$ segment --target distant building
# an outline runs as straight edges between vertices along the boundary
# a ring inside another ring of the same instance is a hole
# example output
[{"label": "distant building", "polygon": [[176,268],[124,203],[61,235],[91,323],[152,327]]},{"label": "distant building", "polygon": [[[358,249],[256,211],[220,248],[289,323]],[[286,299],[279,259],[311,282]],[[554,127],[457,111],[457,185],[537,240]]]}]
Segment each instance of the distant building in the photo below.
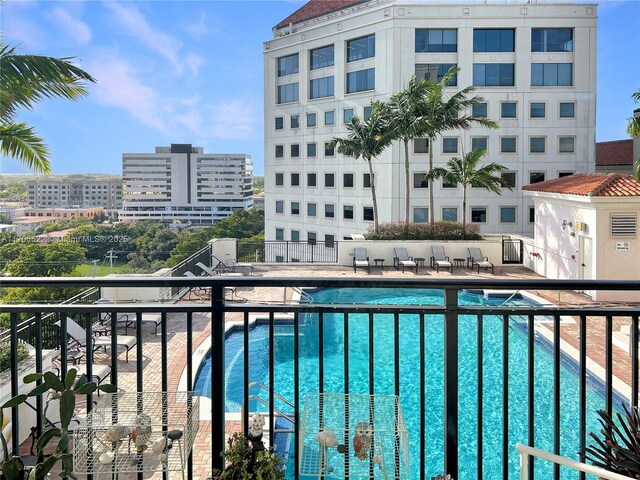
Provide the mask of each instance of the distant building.
[{"label": "distant building", "polygon": [[204,153],[202,147],[194,147],[190,144],[172,144],[171,147],[156,147],[155,153],[123,153],[123,207],[119,214],[120,221],[131,222],[143,220],[167,220],[174,224],[185,225],[210,225],[232,214],[234,210],[251,208],[253,204],[252,195],[253,162],[248,154],[220,154]]},{"label": "distant building", "polygon": [[0,224],[0,233],[16,233],[17,231],[17,227],[14,225],[4,224]]},{"label": "distant building", "polygon": [[14,220],[13,226],[15,224],[17,234],[21,235],[28,232],[35,232],[39,228],[44,226],[49,223],[58,221],[60,219],[53,217],[19,217]]},{"label": "distant building", "polygon": [[265,203],[264,192],[262,192],[257,194],[253,195],[253,206],[258,209],[264,211]]},{"label": "distant building", "polygon": [[18,211],[18,215],[15,219],[14,223],[23,218],[54,218],[60,220],[69,220],[75,218],[86,218],[90,220],[96,217],[99,217],[105,214],[105,209],[101,207],[94,207],[92,208],[32,208],[22,209]]},{"label": "distant building", "polygon": [[104,208],[108,215],[114,217],[122,206],[122,181],[118,179],[91,179],[83,174],[59,179],[48,177],[41,180],[27,181],[27,198],[30,206],[36,208],[49,208],[56,207],[73,208],[100,207]]},{"label": "distant building", "polygon": [[[466,218],[488,233],[533,233],[533,201],[522,194],[521,186],[576,173],[593,172],[595,159],[596,52],[597,4],[557,2],[435,2],[424,0],[311,0],[273,28],[273,38],[264,42],[265,238],[271,240],[331,241],[367,231],[374,222],[370,184],[375,181],[380,223],[404,220],[404,196],[409,193],[411,222],[429,221],[429,184],[424,181],[431,147],[425,138],[410,141],[410,192],[405,192],[404,147],[395,143],[373,162],[376,179],[372,179],[365,161],[341,155],[331,146],[331,139],[348,135],[345,125],[353,116],[368,118],[371,100],[384,100],[403,89],[413,75],[437,81],[454,65],[461,69],[446,90],[447,97],[472,84],[484,101],[466,113],[495,120],[501,128],[494,130],[478,127],[444,132],[433,146],[435,166],[443,166],[453,155],[458,157],[474,148],[487,150],[486,162],[497,162],[509,168],[502,176],[508,186],[498,196],[483,189],[469,188]],[[434,181],[434,220],[462,220],[462,187]]]},{"label": "distant building", "polygon": [[[629,174],[633,175],[635,171],[634,167],[635,163],[640,157],[640,137],[637,138],[603,142],[596,143],[596,172]],[[640,116],[640,108],[633,111],[634,117]]]}]

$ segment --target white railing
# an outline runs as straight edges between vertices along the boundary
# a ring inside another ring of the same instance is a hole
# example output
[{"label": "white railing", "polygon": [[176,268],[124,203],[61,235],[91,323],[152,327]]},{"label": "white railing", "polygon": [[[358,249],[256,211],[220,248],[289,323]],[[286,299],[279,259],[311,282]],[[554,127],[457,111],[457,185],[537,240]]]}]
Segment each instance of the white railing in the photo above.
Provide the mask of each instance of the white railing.
[{"label": "white railing", "polygon": [[630,477],[612,472],[607,471],[601,468],[590,465],[557,455],[538,449],[518,443],[516,447],[520,453],[520,480],[528,480],[528,465],[530,456],[539,458],[576,470],[584,472],[588,474],[594,475],[604,480],[634,480]]}]

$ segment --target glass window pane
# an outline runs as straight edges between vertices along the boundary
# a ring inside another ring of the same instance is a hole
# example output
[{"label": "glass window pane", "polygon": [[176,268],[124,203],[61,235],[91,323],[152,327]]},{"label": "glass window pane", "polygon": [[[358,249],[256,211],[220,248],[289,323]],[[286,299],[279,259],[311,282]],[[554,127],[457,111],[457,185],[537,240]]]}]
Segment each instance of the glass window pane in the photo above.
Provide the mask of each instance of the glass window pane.
[{"label": "glass window pane", "polygon": [[530,103],[530,117],[533,118],[544,118],[546,115],[545,109],[546,107],[545,103],[541,102]]},{"label": "glass window pane", "polygon": [[429,221],[428,214],[428,208],[426,207],[417,207],[413,209],[413,219],[414,223],[425,223]]},{"label": "glass window pane", "polygon": [[278,58],[278,77],[294,74],[299,72],[299,64],[298,53],[295,54]]},{"label": "glass window pane", "polygon": [[314,113],[307,113],[306,117],[307,119],[307,127],[315,127],[316,125],[316,114]]},{"label": "glass window pane", "polygon": [[275,207],[276,213],[280,213],[280,214],[284,213],[284,202],[282,201],[276,201],[276,203]]},{"label": "glass window pane", "polygon": [[558,64],[558,86],[572,86],[573,82],[572,81],[572,64],[568,63],[564,63],[562,64]]},{"label": "glass window pane", "polygon": [[501,117],[504,118],[516,118],[517,116],[517,104],[514,102],[505,102],[501,103]]},{"label": "glass window pane", "polygon": [[370,58],[375,56],[375,35],[368,36],[351,40],[347,42],[347,62],[350,62],[363,59]]},{"label": "glass window pane", "polygon": [[291,180],[290,182],[291,186],[299,186],[300,184],[300,175],[297,173],[291,173],[291,177],[290,175]]},{"label": "glass window pane", "polygon": [[474,29],[473,34],[473,52],[484,52],[486,51],[485,47],[486,43],[486,34],[487,30],[483,29]]},{"label": "glass window pane", "polygon": [[573,153],[575,150],[575,137],[569,136],[571,137],[559,137],[559,151],[562,153]]},{"label": "glass window pane", "polygon": [[414,153],[428,153],[428,139],[426,138],[418,138],[413,140],[414,146]]},{"label": "glass window pane", "polygon": [[332,111],[326,111],[324,115],[324,124],[327,125],[334,125],[334,120],[335,122],[334,116],[335,118],[335,113],[332,109]]},{"label": "glass window pane", "polygon": [[284,230],[280,228],[276,228],[276,234],[275,236],[277,241],[283,241],[284,237]]},{"label": "glass window pane", "polygon": [[550,86],[554,85],[558,85],[558,64],[544,64],[543,84]]},{"label": "glass window pane", "polygon": [[487,219],[487,211],[486,207],[472,207],[471,210],[471,221],[474,223],[486,223]]},{"label": "glass window pane", "polygon": [[516,181],[517,173],[515,172],[502,172],[501,174],[501,178],[503,182],[503,186],[506,187],[512,188],[516,188]]},{"label": "glass window pane", "polygon": [[530,153],[545,153],[546,138],[544,137],[531,137],[530,140]]},{"label": "glass window pane", "polygon": [[487,103],[478,103],[473,105],[472,110],[472,114],[474,117],[481,118],[486,118],[487,116]]},{"label": "glass window pane", "polygon": [[487,149],[488,141],[488,137],[472,137],[471,142],[472,140],[472,149],[475,150],[482,150],[486,151]]},{"label": "glass window pane", "polygon": [[310,53],[310,68],[311,70],[335,65],[334,64],[334,45],[323,47],[311,50]]},{"label": "glass window pane", "polygon": [[543,64],[531,64],[531,86],[542,86],[544,83],[544,77],[543,72],[544,74]]},{"label": "glass window pane", "polygon": [[290,149],[291,157],[295,158],[300,156],[300,148],[299,144],[292,144],[290,147]]},{"label": "glass window pane", "polygon": [[516,221],[516,208],[514,207],[500,207],[500,222],[503,223],[515,223]]},{"label": "glass window pane", "polygon": [[454,137],[449,137],[447,138],[443,138],[443,153],[457,153],[458,151],[458,139]]},{"label": "glass window pane", "polygon": [[315,173],[308,173],[307,176],[307,185],[310,187],[315,187],[317,184],[317,177]]},{"label": "glass window pane", "polygon": [[444,221],[448,221],[457,222],[457,207],[443,207],[442,210],[442,220]]},{"label": "glass window pane", "polygon": [[308,143],[307,146],[307,156],[310,157],[315,157],[317,154],[317,144],[315,143]]},{"label": "glass window pane", "polygon": [[415,172],[413,175],[413,187],[416,188],[428,188],[428,182],[425,177],[426,173],[427,172]]},{"label": "glass window pane", "polygon": [[343,187],[347,188],[351,188],[354,187],[354,175],[350,173],[346,174],[343,174]]},{"label": "glass window pane", "polygon": [[344,207],[343,205],[343,218],[348,219],[352,219],[354,218],[353,211],[353,206],[349,205],[345,205]]},{"label": "glass window pane", "polygon": [[363,207],[363,220],[366,221],[373,221],[374,219],[373,208],[371,207]]},{"label": "glass window pane", "polygon": [[571,102],[562,102],[561,101],[559,111],[560,109],[560,115],[558,115],[562,118],[574,118],[575,116],[575,103]]},{"label": "glass window pane", "polygon": [[371,177],[369,173],[364,173],[363,176],[363,187],[366,188],[370,188],[371,186]]},{"label": "glass window pane", "polygon": [[275,120],[275,128],[276,130],[280,130],[284,128],[284,117],[276,117]]},{"label": "glass window pane", "polygon": [[532,184],[541,182],[545,181],[545,172],[530,172],[529,175],[529,183]]},{"label": "glass window pane", "polygon": [[344,109],[343,114],[343,119],[344,123],[347,123],[351,121],[351,120],[354,115],[354,109],[350,108],[346,109]]},{"label": "glass window pane", "polygon": [[311,217],[315,217],[317,214],[317,205],[314,203],[307,203],[307,215]]},{"label": "glass window pane", "polygon": [[294,215],[299,215],[300,211],[299,210],[299,202],[291,202],[291,214]]},{"label": "glass window pane", "polygon": [[310,80],[310,99],[329,97],[334,95],[334,77],[330,76],[317,79]]},{"label": "glass window pane", "polygon": [[501,153],[516,153],[516,137],[501,137]]},{"label": "glass window pane", "polygon": [[299,128],[299,115],[292,115],[290,118],[290,128],[294,129],[295,128]]}]

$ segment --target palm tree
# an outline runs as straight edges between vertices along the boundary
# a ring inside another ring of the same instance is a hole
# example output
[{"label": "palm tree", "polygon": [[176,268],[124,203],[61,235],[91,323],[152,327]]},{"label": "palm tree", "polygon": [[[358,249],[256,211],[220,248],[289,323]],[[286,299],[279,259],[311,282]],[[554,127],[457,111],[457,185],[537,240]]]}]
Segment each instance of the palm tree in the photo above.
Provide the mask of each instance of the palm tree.
[{"label": "palm tree", "polygon": [[371,183],[371,189],[374,218],[374,232],[377,233],[379,225],[376,191],[375,186],[375,178],[373,167],[373,160],[382,153],[387,146],[391,143],[392,139],[386,124],[384,115],[382,115],[383,104],[379,102],[371,102],[372,110],[369,119],[363,120],[356,116],[352,117],[351,121],[345,125],[349,133],[346,138],[334,138],[331,143],[337,147],[337,152],[344,155],[355,158],[363,158],[368,164]]},{"label": "palm tree", "polygon": [[[627,131],[629,135],[633,138],[640,136],[640,116],[635,116],[628,119]],[[639,182],[640,180],[640,157],[636,161],[636,166],[635,173]],[[636,103],[640,103],[640,89],[632,94],[632,98]]]},{"label": "palm tree", "polygon": [[500,174],[508,169],[504,166],[494,162],[481,166],[479,165],[482,158],[487,151],[474,149],[470,152],[461,158],[455,157],[448,160],[447,164],[447,168],[437,167],[432,169],[431,172],[427,173],[426,178],[431,182],[436,178],[442,178],[448,183],[455,184],[460,183],[463,188],[462,219],[463,227],[466,231],[466,216],[467,188],[470,186],[476,188],[484,188],[501,196],[501,187],[505,186]]},{"label": "palm tree", "polygon": [[49,152],[42,138],[38,136],[34,129],[23,122],[16,123],[15,118],[19,108],[32,109],[34,104],[46,98],[59,98],[76,100],[87,94],[84,82],[95,82],[94,78],[84,71],[71,63],[72,58],[57,58],[34,55],[18,55],[15,48],[0,43],[0,154],[12,157],[25,164],[31,169],[44,173],[50,173]]},{"label": "palm tree", "polygon": [[433,161],[433,154],[436,137],[446,131],[457,129],[469,129],[473,124],[491,128],[498,128],[497,123],[487,118],[475,117],[470,113],[473,106],[484,101],[480,96],[470,96],[476,89],[471,86],[466,87],[452,95],[447,99],[445,95],[445,89],[461,69],[457,67],[451,67],[440,81],[424,80],[426,94],[418,104],[424,127],[423,136],[428,137],[429,161],[428,176],[429,182],[429,211],[430,223],[434,224],[434,200],[433,177],[430,173],[434,170]]}]

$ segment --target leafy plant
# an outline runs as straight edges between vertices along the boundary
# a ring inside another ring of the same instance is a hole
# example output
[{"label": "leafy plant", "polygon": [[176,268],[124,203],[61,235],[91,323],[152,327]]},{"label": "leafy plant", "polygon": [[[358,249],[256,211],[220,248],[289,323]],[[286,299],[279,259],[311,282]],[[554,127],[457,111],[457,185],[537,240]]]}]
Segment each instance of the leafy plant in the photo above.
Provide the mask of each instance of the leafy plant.
[{"label": "leafy plant", "polygon": [[634,406],[630,409],[623,403],[624,418],[620,413],[616,413],[617,422],[604,410],[598,410],[599,422],[602,427],[600,431],[602,438],[590,431],[590,435],[597,443],[586,448],[585,457],[596,466],[603,468],[608,471],[614,472],[631,478],[640,479],[640,417],[638,407]]},{"label": "leafy plant", "polygon": [[[11,345],[8,343],[0,344],[0,372],[2,372],[9,369],[11,365]],[[29,357],[28,351],[24,344],[18,344],[17,348],[18,352],[18,362],[25,359]]]},{"label": "leafy plant", "polygon": [[[223,455],[228,466],[223,471],[215,470],[213,477],[216,480],[250,480],[254,479],[267,480],[284,480],[283,459],[275,455],[272,449],[259,450],[254,452],[250,442],[243,434],[235,433],[228,439],[228,446]],[[255,461],[253,461],[253,455],[255,455]]]},{"label": "leafy plant", "polygon": [[[68,371],[64,381],[51,371],[43,373],[32,373],[24,377],[24,384],[42,381],[26,394],[22,394],[12,398],[3,404],[0,409],[0,423],[2,423],[5,408],[16,407],[27,402],[28,398],[48,393],[44,414],[45,418],[51,402],[55,400],[59,401],[60,426],[49,426],[37,440],[37,465],[28,471],[19,455],[10,455],[5,437],[1,432],[0,437],[5,460],[0,467],[5,480],[40,480],[45,478],[58,461],[62,461],[62,471],[60,476],[74,479],[78,478],[73,474],[73,462],[71,454],[66,452],[69,445],[69,426],[74,414],[76,405],[76,396],[91,394],[99,390],[106,392],[115,392],[116,388],[112,385],[106,384],[98,387],[95,382],[89,382],[85,374],[77,377],[77,370],[72,368]],[[59,438],[54,451],[51,455],[45,456],[44,450],[54,438]]]},{"label": "leafy plant", "polygon": [[413,223],[405,226],[404,222],[387,223],[379,225],[378,234],[370,230],[366,235],[367,240],[480,240],[482,239],[477,225],[469,225],[465,228],[461,223],[445,221],[440,221],[432,224],[428,223]]}]

